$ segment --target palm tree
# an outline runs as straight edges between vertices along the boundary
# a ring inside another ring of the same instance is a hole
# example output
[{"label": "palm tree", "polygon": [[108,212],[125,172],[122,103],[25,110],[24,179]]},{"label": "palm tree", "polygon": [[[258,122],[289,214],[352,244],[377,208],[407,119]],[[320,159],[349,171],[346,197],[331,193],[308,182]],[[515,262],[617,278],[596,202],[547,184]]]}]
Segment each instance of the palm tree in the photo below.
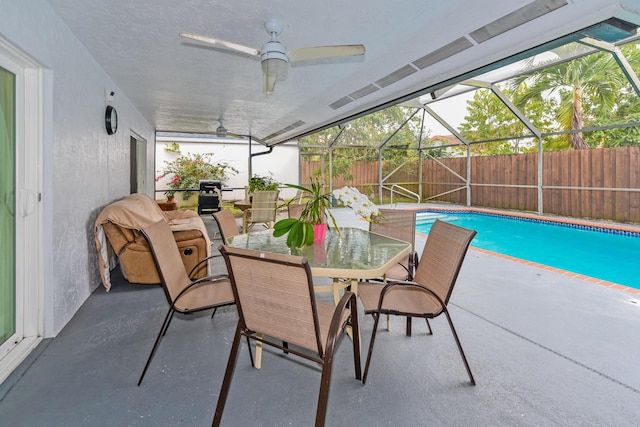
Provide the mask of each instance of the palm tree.
[{"label": "palm tree", "polygon": [[[540,64],[535,66],[536,70],[529,74],[520,76],[512,81],[511,86],[515,89],[525,84],[524,89],[514,103],[520,108],[524,109],[528,101],[534,98],[555,95],[559,97],[559,105],[556,115],[556,120],[562,130],[571,131],[569,138],[570,146],[574,149],[588,149],[589,145],[584,140],[581,130],[584,126],[585,120],[590,118],[589,114],[594,113],[600,116],[605,116],[610,114],[615,103],[619,90],[626,82],[611,54],[605,53],[595,53],[565,62],[540,69]],[[555,51],[562,57],[572,47],[564,46]],[[525,68],[534,68],[532,58],[526,62]],[[557,61],[550,60],[549,64]]]}]

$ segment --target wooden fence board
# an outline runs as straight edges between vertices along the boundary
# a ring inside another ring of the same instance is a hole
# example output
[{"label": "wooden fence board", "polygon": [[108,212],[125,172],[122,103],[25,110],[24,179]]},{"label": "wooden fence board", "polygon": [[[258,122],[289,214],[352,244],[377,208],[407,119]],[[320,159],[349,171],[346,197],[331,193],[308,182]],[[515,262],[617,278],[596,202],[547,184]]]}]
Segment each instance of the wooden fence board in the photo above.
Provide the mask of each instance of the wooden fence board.
[{"label": "wooden fence board", "polygon": [[[604,157],[603,153],[599,153],[599,155],[591,155],[591,168],[590,187],[596,188],[600,188],[604,187]],[[604,218],[604,192],[600,190],[591,191],[591,207],[590,214],[586,216],[594,218]]]},{"label": "wooden fence board", "polygon": [[[613,154],[610,150],[604,151],[603,162],[603,187],[608,188],[614,187],[615,183],[615,177],[613,176],[614,170],[614,158]],[[603,214],[605,218],[613,219],[614,215],[613,205],[614,203],[614,195],[612,191],[603,190],[603,207],[604,211]]]},{"label": "wooden fence board", "polygon": [[[629,188],[629,150],[623,150],[615,149],[613,151],[615,158],[614,164],[615,188]],[[614,220],[621,222],[626,222],[629,218],[629,192],[615,192],[614,198],[615,200],[614,207],[615,205]]]},{"label": "wooden fence board", "polygon": [[[640,147],[633,147],[630,151],[629,169],[630,185],[629,183],[630,188],[640,188]],[[630,192],[629,197],[629,222],[640,223],[640,192]]]}]

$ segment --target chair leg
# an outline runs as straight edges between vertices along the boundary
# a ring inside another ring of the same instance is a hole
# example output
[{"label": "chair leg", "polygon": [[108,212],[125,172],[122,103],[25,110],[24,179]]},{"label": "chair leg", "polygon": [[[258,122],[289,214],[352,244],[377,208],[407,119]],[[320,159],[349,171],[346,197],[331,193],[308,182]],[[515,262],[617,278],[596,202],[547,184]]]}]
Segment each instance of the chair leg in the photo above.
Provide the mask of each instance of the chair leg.
[{"label": "chair leg", "polygon": [[[333,359],[335,348],[337,341],[340,336],[334,328],[335,324],[333,321],[327,341],[326,350],[323,359],[323,364],[319,394],[316,414],[315,427],[324,427],[325,421],[329,395]],[[348,303],[351,308],[351,313],[349,321],[353,334],[353,338],[354,360],[356,379],[360,381],[360,374],[361,370],[360,361],[360,341],[355,337],[360,335],[357,313],[356,298],[353,293]]]},{"label": "chair leg", "polygon": [[446,316],[450,326],[453,335],[464,363],[472,385],[476,385],[476,383],[465,355],[451,318],[446,307],[444,307],[444,312]]},{"label": "chair leg", "polygon": [[375,339],[378,325],[379,317],[379,313],[375,313],[371,315],[374,317],[374,322],[372,334],[368,352],[366,361],[365,368],[362,380],[363,384],[366,384],[367,377],[373,349]]},{"label": "chair leg", "polygon": [[168,322],[165,318],[166,325],[165,323],[164,328],[162,331],[162,336],[164,336],[165,335],[170,323],[171,323],[172,320],[175,312],[176,311],[170,308],[170,317],[168,318]]},{"label": "chair leg", "polygon": [[213,318],[217,310],[217,306],[216,308],[214,308],[212,313],[211,318]]},{"label": "chair leg", "polygon": [[[356,380],[361,380],[362,376],[361,361],[361,339],[353,339],[354,362],[355,376]],[[352,310],[351,321],[353,336],[360,338],[360,332],[359,319],[357,313],[357,308],[355,305],[355,298],[354,303],[352,307],[350,307]]]},{"label": "chair leg", "polygon": [[323,427],[325,424],[326,412],[328,403],[332,366],[332,361],[333,355],[326,354],[322,370],[320,388],[316,413],[315,426],[318,427]]},{"label": "chair leg", "polygon": [[212,426],[216,427],[220,425],[224,408],[225,406],[235,366],[237,359],[238,351],[241,339],[241,325],[239,321],[238,323],[225,373],[217,404],[212,425]]},{"label": "chair leg", "polygon": [[253,367],[255,367],[255,364],[253,354],[251,347],[250,340],[248,336],[246,336],[247,344],[250,357],[251,365]]},{"label": "chair leg", "polygon": [[429,335],[433,335],[433,333],[428,319],[426,317],[425,320],[428,327],[429,333]]},{"label": "chair leg", "polygon": [[145,375],[152,358],[158,346],[162,336],[166,333],[166,330],[170,321],[173,316],[174,311],[171,306],[165,317],[157,337],[150,353],[147,360],[137,384],[139,387]]},{"label": "chair leg", "polygon": [[408,336],[410,337],[412,333],[412,318],[409,316],[407,316],[406,319],[406,336]]}]

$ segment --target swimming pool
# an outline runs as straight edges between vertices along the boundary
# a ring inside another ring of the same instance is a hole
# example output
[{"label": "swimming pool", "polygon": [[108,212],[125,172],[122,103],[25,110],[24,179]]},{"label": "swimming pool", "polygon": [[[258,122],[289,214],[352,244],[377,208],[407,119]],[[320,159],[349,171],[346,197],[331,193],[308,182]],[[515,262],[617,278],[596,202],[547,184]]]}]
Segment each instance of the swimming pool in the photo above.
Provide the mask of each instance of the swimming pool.
[{"label": "swimming pool", "polygon": [[434,220],[438,218],[479,232],[472,242],[471,246],[607,281],[635,288],[640,290],[640,234],[613,230],[601,231],[594,227],[579,228],[575,225],[527,218],[505,216],[476,212],[420,211],[418,215],[417,232],[427,234]]}]

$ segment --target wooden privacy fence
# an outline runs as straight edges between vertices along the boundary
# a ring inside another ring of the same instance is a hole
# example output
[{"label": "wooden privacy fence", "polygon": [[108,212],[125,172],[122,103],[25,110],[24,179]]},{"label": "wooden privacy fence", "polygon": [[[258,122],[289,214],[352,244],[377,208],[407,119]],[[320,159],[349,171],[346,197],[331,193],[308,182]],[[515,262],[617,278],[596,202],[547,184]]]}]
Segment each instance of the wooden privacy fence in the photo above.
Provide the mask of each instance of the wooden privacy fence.
[{"label": "wooden privacy fence", "polygon": [[[611,220],[627,223],[640,223],[640,146],[543,153],[542,186],[542,213],[572,217]],[[538,153],[494,156],[478,156],[470,158],[471,170],[469,182],[471,189],[470,206],[539,212],[538,199]],[[430,158],[422,161],[422,177],[418,180],[418,167],[405,167],[396,172],[384,183],[388,186],[396,182],[412,191],[420,193],[423,200],[466,205],[467,199],[466,182],[455,174],[467,178],[467,158],[443,158],[436,161]],[[333,188],[350,185],[378,196],[378,162],[356,162],[349,173],[355,178],[347,182],[342,178],[333,178]],[[310,177],[314,170],[321,167],[321,163],[302,161],[302,176]],[[422,192],[419,185],[421,180]]]}]

